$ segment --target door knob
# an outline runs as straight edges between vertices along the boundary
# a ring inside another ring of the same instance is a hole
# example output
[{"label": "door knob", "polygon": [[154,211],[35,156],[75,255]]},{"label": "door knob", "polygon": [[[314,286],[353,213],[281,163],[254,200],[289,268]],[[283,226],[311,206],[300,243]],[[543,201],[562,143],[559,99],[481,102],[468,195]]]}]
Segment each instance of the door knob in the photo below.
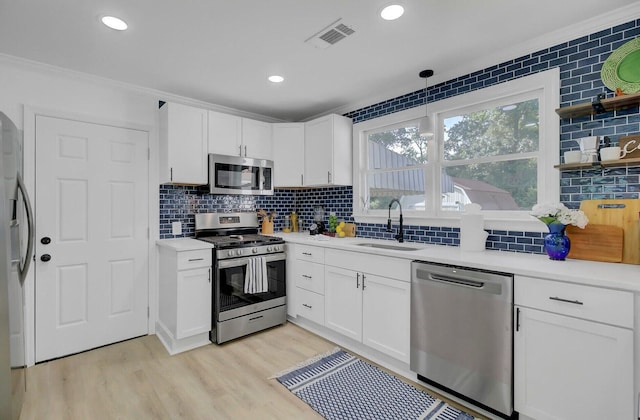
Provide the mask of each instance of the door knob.
[{"label": "door knob", "polygon": [[51,260],[51,256],[48,254],[43,254],[40,258],[42,262],[47,262]]},{"label": "door knob", "polygon": [[49,237],[43,237],[42,239],[41,237],[41,242],[43,245],[47,245],[51,243],[51,238]]}]

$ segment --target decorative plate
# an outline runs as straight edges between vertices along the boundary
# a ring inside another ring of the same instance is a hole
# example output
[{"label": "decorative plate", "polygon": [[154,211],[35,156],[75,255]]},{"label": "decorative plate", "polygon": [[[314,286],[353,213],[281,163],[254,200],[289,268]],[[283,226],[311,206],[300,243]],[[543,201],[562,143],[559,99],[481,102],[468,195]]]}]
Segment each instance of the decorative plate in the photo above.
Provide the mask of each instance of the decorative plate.
[{"label": "decorative plate", "polygon": [[601,72],[601,79],[606,86],[613,91],[617,88],[621,89],[623,93],[631,94],[640,92],[640,36],[624,44],[610,54],[604,63]]}]

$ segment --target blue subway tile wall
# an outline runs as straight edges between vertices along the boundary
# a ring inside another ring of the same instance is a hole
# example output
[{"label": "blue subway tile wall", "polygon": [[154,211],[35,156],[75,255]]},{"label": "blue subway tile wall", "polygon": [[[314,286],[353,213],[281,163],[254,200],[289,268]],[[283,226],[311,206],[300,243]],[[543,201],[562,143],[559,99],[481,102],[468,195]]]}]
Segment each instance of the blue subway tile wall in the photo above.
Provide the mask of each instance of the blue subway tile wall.
[{"label": "blue subway tile wall", "polygon": [[[427,92],[429,103],[557,67],[560,69],[561,86],[559,94],[562,107],[591,101],[600,93],[612,94],[602,83],[599,76],[602,65],[612,51],[630,40],[640,36],[640,19],[537,51],[430,87]],[[260,208],[276,211],[275,229],[280,230],[284,224],[284,215],[297,210],[306,230],[313,219],[314,207],[321,205],[326,208],[325,223],[330,212],[335,212],[340,220],[352,222],[352,187],[329,187],[306,189],[280,189],[272,196],[211,196],[202,188],[162,185],[160,189],[160,238],[171,238],[171,221],[183,222],[183,236],[193,236],[194,213],[211,211],[254,211]],[[559,199],[570,207],[577,208],[581,200],[604,198],[638,198],[640,193],[640,168],[633,167],[562,171],[560,182],[561,195]],[[623,135],[635,134],[640,131],[640,111],[637,107],[587,117],[559,120],[561,134],[559,156],[565,151],[578,148],[576,139],[590,135],[609,136],[614,146]],[[543,234],[538,232],[488,231],[487,249],[543,254]],[[356,123],[425,104],[425,93],[423,89],[346,113]],[[459,229],[411,225],[406,227],[406,239],[411,241],[454,246],[459,245]],[[362,223],[358,225],[357,236],[390,239],[396,234],[386,232],[386,225]]]}]

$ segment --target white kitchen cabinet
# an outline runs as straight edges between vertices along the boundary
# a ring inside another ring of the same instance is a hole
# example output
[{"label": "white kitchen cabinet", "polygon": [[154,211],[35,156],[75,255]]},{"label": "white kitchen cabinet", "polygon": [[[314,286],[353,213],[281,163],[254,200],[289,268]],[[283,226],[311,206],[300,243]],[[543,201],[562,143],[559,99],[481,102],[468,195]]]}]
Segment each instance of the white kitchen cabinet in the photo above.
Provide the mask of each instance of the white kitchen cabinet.
[{"label": "white kitchen cabinet", "polygon": [[207,111],[199,108],[173,103],[165,103],[159,110],[159,139],[160,183],[166,183],[196,185],[203,185],[208,183],[207,130]]},{"label": "white kitchen cabinet", "polygon": [[361,343],[362,339],[362,330],[363,316],[362,318],[363,294],[361,280],[361,273],[355,271],[328,265],[325,268],[325,326],[346,336]]},{"label": "white kitchen cabinet", "polygon": [[212,153],[225,155],[236,156],[240,155],[242,139],[242,118],[238,116],[212,111],[208,111],[208,153]]},{"label": "white kitchen cabinet", "polygon": [[329,328],[406,363],[409,363],[410,305],[410,262],[406,260],[377,256],[372,260],[372,255],[332,250],[325,250],[325,325]]},{"label": "white kitchen cabinet", "polygon": [[217,154],[248,157],[264,159],[272,159],[272,129],[270,123],[259,121],[214,111],[208,111],[208,152]]},{"label": "white kitchen cabinet", "polygon": [[296,315],[310,320],[320,325],[324,325],[325,321],[324,292],[325,285],[324,274],[324,249],[321,248],[297,244],[294,251],[295,257],[294,280],[295,286]]},{"label": "white kitchen cabinet", "polygon": [[305,123],[304,168],[304,182],[306,186],[323,185],[352,185],[352,120],[346,117],[332,114]]},{"label": "white kitchen cabinet", "polygon": [[633,293],[517,276],[515,280],[514,385],[514,407],[525,418],[544,420],[630,419],[634,417],[634,374],[633,329]]},{"label": "white kitchen cabinet", "polygon": [[274,183],[275,187],[299,187],[304,186],[304,153],[305,127],[304,123],[277,123],[273,125],[273,149],[274,171]]},{"label": "white kitchen cabinet", "polygon": [[272,124],[270,123],[254,120],[246,118],[242,118],[242,156],[261,159],[273,160],[272,141]]},{"label": "white kitchen cabinet", "polygon": [[209,344],[209,333],[211,329],[212,313],[212,275],[211,271],[212,255],[211,249],[206,249],[179,251],[169,247],[159,247],[159,307],[157,333],[161,341],[171,355],[203,345]]}]

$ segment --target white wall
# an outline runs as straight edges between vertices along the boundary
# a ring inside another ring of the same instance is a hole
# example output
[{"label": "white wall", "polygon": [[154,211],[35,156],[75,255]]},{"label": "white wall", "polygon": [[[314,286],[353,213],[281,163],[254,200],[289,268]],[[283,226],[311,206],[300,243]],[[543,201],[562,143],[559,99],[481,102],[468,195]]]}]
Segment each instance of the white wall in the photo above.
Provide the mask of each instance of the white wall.
[{"label": "white wall", "polygon": [[[86,121],[136,128],[148,131],[151,154],[149,177],[149,218],[150,234],[149,253],[150,257],[149,268],[149,300],[151,316],[149,322],[149,330],[152,334],[155,330],[155,319],[157,311],[156,287],[157,281],[155,239],[158,235],[158,182],[157,151],[158,145],[157,122],[159,93],[154,92],[78,73],[73,73],[54,68],[27,62],[0,55],[0,110],[9,116],[24,133],[24,176],[26,185],[33,202],[35,158],[35,114],[63,117],[70,117]],[[26,300],[26,313],[27,363],[32,366],[34,359],[34,272],[32,268],[25,284]]]}]

